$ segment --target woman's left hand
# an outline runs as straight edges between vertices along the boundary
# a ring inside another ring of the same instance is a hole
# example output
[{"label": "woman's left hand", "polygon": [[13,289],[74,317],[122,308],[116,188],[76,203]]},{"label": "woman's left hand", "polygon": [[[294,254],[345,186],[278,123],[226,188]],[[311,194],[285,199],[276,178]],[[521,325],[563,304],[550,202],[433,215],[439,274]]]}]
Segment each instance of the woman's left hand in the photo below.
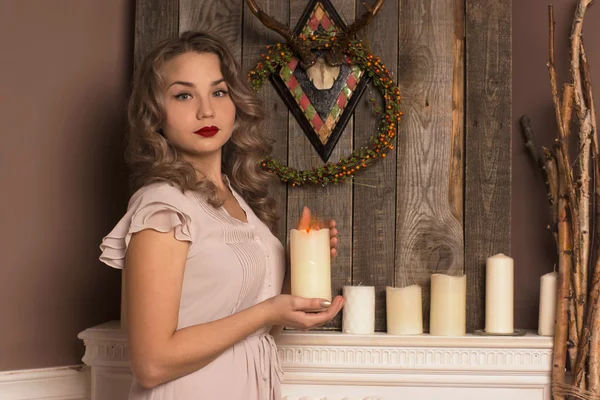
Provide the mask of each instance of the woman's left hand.
[{"label": "woman's left hand", "polygon": [[331,258],[335,258],[337,256],[338,238],[338,231],[336,227],[336,222],[333,220],[329,220],[325,222],[319,222],[318,226],[311,226],[311,210],[306,206],[302,209],[302,214],[297,226],[297,230],[301,230],[309,228],[314,229],[323,229],[328,228],[330,237],[330,246]]}]

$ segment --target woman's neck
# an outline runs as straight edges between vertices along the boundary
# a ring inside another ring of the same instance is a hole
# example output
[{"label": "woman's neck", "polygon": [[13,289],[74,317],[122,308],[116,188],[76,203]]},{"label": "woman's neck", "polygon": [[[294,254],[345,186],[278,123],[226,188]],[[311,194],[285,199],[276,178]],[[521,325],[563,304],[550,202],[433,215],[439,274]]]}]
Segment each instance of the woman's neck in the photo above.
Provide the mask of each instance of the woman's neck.
[{"label": "woman's neck", "polygon": [[223,180],[221,164],[221,152],[215,152],[215,153],[201,157],[197,157],[192,159],[187,159],[194,167],[196,171],[197,180],[204,179],[212,181],[219,188],[223,188],[226,186]]}]

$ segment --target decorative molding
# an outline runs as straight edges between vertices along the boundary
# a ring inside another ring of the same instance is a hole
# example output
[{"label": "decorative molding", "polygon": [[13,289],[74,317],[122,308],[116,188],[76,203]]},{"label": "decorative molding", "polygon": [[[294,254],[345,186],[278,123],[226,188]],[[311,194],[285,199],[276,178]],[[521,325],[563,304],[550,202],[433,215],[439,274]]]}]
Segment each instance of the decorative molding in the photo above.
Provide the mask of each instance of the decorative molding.
[{"label": "decorative molding", "polygon": [[327,367],[342,367],[346,370],[367,370],[371,369],[397,371],[399,369],[424,370],[463,371],[544,372],[550,370],[552,361],[552,351],[537,349],[481,349],[431,348],[404,348],[382,347],[374,348],[363,346],[341,346],[337,347],[323,346],[290,346],[280,345],[278,350],[280,359],[284,368],[289,367],[297,370],[306,368],[313,369],[320,366]]},{"label": "decorative molding", "polygon": [[[552,364],[552,338],[539,336],[531,332],[522,337],[495,337],[468,335],[461,337],[443,337],[426,335],[398,336],[384,334],[364,335],[343,334],[339,332],[306,332],[284,331],[276,340],[284,374],[282,393],[284,400],[392,400],[403,398],[442,398],[453,400],[468,398],[484,398],[488,400],[550,400],[550,376]],[[92,378],[94,382],[94,400],[126,400],[132,377],[129,365],[126,333],[120,329],[118,320],[85,330],[79,336],[86,344],[84,362],[92,367]]]},{"label": "decorative molding", "polygon": [[5,400],[90,400],[90,368],[80,365],[78,366],[69,366],[43,369],[10,371],[0,372],[0,399]]}]

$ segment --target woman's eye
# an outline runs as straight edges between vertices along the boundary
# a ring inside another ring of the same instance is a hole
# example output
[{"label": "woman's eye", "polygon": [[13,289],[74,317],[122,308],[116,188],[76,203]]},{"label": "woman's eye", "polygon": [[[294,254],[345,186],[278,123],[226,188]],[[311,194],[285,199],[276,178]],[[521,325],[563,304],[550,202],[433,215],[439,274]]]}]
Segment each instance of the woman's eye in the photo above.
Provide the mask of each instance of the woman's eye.
[{"label": "woman's eye", "polygon": [[224,97],[226,96],[228,92],[225,90],[216,90],[213,95],[216,97]]},{"label": "woman's eye", "polygon": [[175,95],[175,98],[179,100],[189,100],[191,97],[192,96],[188,93],[180,93],[182,94]]}]

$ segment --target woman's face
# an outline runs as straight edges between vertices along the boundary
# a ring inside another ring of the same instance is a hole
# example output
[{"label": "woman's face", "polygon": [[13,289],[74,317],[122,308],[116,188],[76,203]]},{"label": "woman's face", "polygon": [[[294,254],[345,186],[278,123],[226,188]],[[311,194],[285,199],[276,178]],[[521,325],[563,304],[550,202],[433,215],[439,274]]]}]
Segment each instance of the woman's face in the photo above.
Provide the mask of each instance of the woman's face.
[{"label": "woman's face", "polygon": [[166,62],[163,69],[166,121],[162,129],[165,136],[184,158],[190,161],[198,160],[216,153],[220,154],[222,146],[230,139],[234,127],[236,108],[228,92],[228,87],[221,72],[219,56],[212,53],[203,53],[189,52],[178,56]]}]

